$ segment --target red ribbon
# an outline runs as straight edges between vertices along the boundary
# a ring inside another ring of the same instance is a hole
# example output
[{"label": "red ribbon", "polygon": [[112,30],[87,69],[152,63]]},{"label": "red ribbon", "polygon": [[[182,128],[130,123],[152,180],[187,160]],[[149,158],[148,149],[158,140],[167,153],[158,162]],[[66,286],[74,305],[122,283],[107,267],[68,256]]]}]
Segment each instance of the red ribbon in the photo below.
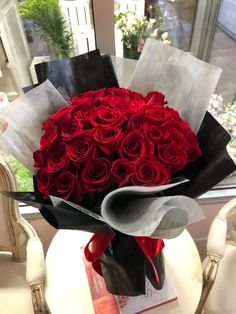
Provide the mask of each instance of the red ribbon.
[{"label": "red ribbon", "polygon": [[[115,233],[107,235],[98,234],[94,234],[84,249],[84,253],[87,260],[92,263],[94,269],[99,275],[103,276],[99,258],[106,250],[109,244],[115,236]],[[164,242],[160,239],[155,239],[147,237],[134,237],[134,238],[146,257],[151,264],[154,272],[157,283],[159,283],[159,277],[152,259],[156,257],[164,247]]]}]

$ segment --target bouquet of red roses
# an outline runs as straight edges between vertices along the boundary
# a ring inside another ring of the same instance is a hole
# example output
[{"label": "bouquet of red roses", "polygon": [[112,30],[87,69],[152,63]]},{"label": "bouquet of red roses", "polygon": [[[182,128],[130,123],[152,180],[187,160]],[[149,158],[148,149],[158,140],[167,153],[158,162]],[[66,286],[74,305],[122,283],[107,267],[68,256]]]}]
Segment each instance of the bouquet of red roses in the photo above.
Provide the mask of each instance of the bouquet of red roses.
[{"label": "bouquet of red roses", "polygon": [[[202,121],[202,114],[196,119],[199,102],[191,110],[180,107],[182,98],[178,97],[178,112],[169,106],[175,102],[166,103],[164,94],[157,92],[148,92],[146,96],[128,89],[118,88],[117,80],[109,56],[101,56],[97,51],[78,57],[45,63],[35,66],[40,85],[25,94],[20,100],[16,100],[17,106],[12,103],[11,111],[5,108],[2,113],[9,125],[4,135],[5,145],[30,169],[34,169],[29,156],[34,155],[34,165],[37,169],[35,180],[35,191],[30,193],[5,193],[28,204],[38,207],[47,221],[57,228],[78,229],[96,233],[84,251],[98,273],[103,274],[108,290],[116,294],[127,295],[137,295],[145,292],[145,275],[156,288],[161,288],[164,279],[163,238],[171,238],[180,234],[186,225],[202,218],[202,214],[196,202],[185,195],[192,197],[202,194],[234,170],[235,166],[227,154],[225,147],[229,139],[228,135],[208,113]],[[197,133],[197,125],[202,124],[196,136],[192,130],[191,120]],[[64,99],[60,93],[69,97],[69,103]],[[151,73],[142,71],[141,76]],[[94,251],[89,251],[92,242]],[[48,77],[54,85],[48,81],[44,82]],[[182,180],[183,176],[189,180]]]},{"label": "bouquet of red roses", "polygon": [[165,105],[165,96],[158,92],[149,92],[145,98],[139,93],[123,88],[106,88],[95,91],[85,92],[71,99],[68,106],[64,107],[54,114],[43,125],[44,133],[40,141],[40,149],[34,152],[35,167],[39,169],[36,175],[39,191],[46,199],[50,194],[74,202],[83,202],[87,203],[91,193],[100,192],[104,194],[119,187],[128,186],[154,186],[167,184],[188,163],[195,161],[201,154],[197,138],[189,126],[179,115],[175,110]]},{"label": "bouquet of red roses", "polygon": [[[40,140],[40,149],[34,152],[34,166],[39,169],[36,174],[38,190],[45,200],[52,195],[83,206],[101,215],[101,206],[104,199],[110,192],[122,187],[131,186],[152,187],[166,185],[189,163],[193,162],[200,156],[201,152],[197,138],[188,124],[179,116],[178,112],[165,104],[165,96],[159,92],[149,92],[145,97],[139,93],[123,88],[105,88],[97,90],[85,92],[69,100],[69,104],[52,115],[43,125],[44,133]],[[154,257],[153,271],[149,264],[150,280],[157,289],[163,285],[163,275],[160,252],[163,245],[162,240],[151,240],[155,247],[159,247]],[[136,264],[141,260],[143,264],[143,256],[152,256],[144,253],[145,249],[138,238],[134,238],[138,245],[126,236],[116,235],[116,241],[121,239],[125,244],[125,249],[132,248],[132,258],[136,254]],[[118,294],[135,294],[143,292],[143,285],[136,285],[134,291],[120,288],[117,284],[111,283],[110,276],[105,275],[107,287],[111,292]],[[105,247],[119,229],[113,222],[108,222],[114,229],[111,236],[109,234]],[[106,266],[93,265],[100,274],[107,273]],[[87,245],[85,253],[90,262],[92,254]],[[92,241],[104,243],[104,239],[97,235]],[[138,228],[138,234],[141,235],[142,228]],[[158,267],[159,276],[154,273]],[[119,247],[119,255],[123,251]],[[126,263],[130,259],[126,256]],[[102,256],[101,262],[105,260]],[[108,264],[107,259],[104,264]]]}]

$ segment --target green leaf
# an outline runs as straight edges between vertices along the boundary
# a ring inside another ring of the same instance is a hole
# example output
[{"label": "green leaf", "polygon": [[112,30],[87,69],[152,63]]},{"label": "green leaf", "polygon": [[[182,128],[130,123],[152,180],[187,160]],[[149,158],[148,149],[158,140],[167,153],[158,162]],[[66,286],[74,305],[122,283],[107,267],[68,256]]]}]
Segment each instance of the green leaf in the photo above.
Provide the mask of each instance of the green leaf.
[{"label": "green leaf", "polygon": [[26,0],[18,4],[18,8],[21,15],[22,16],[31,20],[39,26],[42,32],[42,38],[49,43],[54,48],[55,54],[58,58],[62,58],[69,57],[74,51],[73,34],[68,30],[67,23],[62,14],[59,3],[59,0]]}]

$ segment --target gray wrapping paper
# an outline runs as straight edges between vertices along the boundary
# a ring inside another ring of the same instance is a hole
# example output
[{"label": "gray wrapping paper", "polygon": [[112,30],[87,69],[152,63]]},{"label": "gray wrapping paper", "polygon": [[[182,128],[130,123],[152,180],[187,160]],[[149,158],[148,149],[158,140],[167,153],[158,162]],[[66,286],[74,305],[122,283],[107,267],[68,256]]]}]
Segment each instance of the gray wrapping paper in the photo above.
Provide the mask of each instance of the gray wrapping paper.
[{"label": "gray wrapping paper", "polygon": [[165,94],[168,105],[178,111],[182,118],[189,123],[195,134],[198,131],[205,114],[211,98],[221,74],[222,70],[217,67],[204,62],[196,58],[189,53],[172,47],[156,40],[148,39],[146,42],[140,58],[134,70],[131,83],[129,88],[145,95],[150,91],[160,91]]},{"label": "gray wrapping paper", "polygon": [[106,195],[101,204],[101,215],[93,212],[81,206],[54,196],[50,196],[53,206],[65,207],[66,204],[91,217],[97,220],[105,223],[114,229],[125,234],[133,236],[147,236],[155,238],[173,238],[179,235],[185,229],[186,225],[196,222],[204,218],[204,214],[196,201],[188,197],[179,195],[171,196],[155,196],[156,193],[160,193],[179,184],[186,182],[185,180],[175,183],[151,187],[129,186],[117,189]]},{"label": "gray wrapping paper", "polygon": [[47,121],[50,115],[54,113],[61,108],[67,105],[67,102],[48,79],[46,81],[0,109],[0,116],[6,123],[6,127],[1,133],[1,141],[4,149],[4,148],[24,165],[28,169],[34,173],[33,162],[33,152],[38,149],[40,140],[42,133],[42,124]]}]

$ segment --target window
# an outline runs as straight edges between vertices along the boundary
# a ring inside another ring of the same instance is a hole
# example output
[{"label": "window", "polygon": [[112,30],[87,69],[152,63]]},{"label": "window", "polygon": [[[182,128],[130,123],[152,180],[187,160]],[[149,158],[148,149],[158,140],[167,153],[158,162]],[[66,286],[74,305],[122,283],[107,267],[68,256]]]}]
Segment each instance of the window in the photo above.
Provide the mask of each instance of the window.
[{"label": "window", "polygon": [[[232,140],[229,145],[228,150],[233,159],[236,161],[236,1],[224,0],[221,2],[216,25],[214,29],[214,34],[212,44],[210,49],[209,62],[220,67],[223,71],[216,89],[216,95],[213,97],[210,109],[212,113],[229,132],[232,136]],[[236,180],[235,176],[234,180]]]},{"label": "window", "polygon": [[[201,0],[154,0],[150,1],[114,0],[114,5],[115,15],[118,12],[136,12],[134,16],[142,16],[143,11],[148,18],[160,18],[159,28],[168,33],[168,38],[173,46],[189,52],[203,60],[219,67],[223,70],[222,74],[211,101],[208,109],[211,113],[228,131],[231,135],[232,139],[228,146],[228,150],[232,158],[236,161],[236,58],[236,1],[228,0],[211,0],[207,1]],[[122,40],[124,47],[125,41],[121,31],[119,34],[119,25],[118,21],[115,28],[116,52],[118,56],[127,56],[122,50]],[[235,173],[221,183],[224,184],[235,184],[236,178]],[[150,16],[150,10],[147,9],[151,3],[152,8],[151,12],[154,12],[154,16]],[[152,33],[147,33],[145,38],[152,37]],[[133,58],[137,58],[137,53],[130,56]],[[126,34],[130,30],[124,29],[123,33]],[[135,18],[130,14],[130,20]],[[130,27],[134,29],[131,20]]]},{"label": "window", "polygon": [[[31,4],[32,1],[28,0],[26,1],[17,1],[20,2],[19,10],[22,16],[24,28],[32,57],[45,56],[51,56],[51,58],[66,57],[81,54],[95,49],[95,38],[93,17],[92,10],[92,0],[66,0],[56,1],[52,1],[46,2],[41,0],[35,1]],[[58,28],[63,31],[58,32]],[[46,13],[51,11],[51,14]],[[58,16],[62,17],[59,20]]]}]

